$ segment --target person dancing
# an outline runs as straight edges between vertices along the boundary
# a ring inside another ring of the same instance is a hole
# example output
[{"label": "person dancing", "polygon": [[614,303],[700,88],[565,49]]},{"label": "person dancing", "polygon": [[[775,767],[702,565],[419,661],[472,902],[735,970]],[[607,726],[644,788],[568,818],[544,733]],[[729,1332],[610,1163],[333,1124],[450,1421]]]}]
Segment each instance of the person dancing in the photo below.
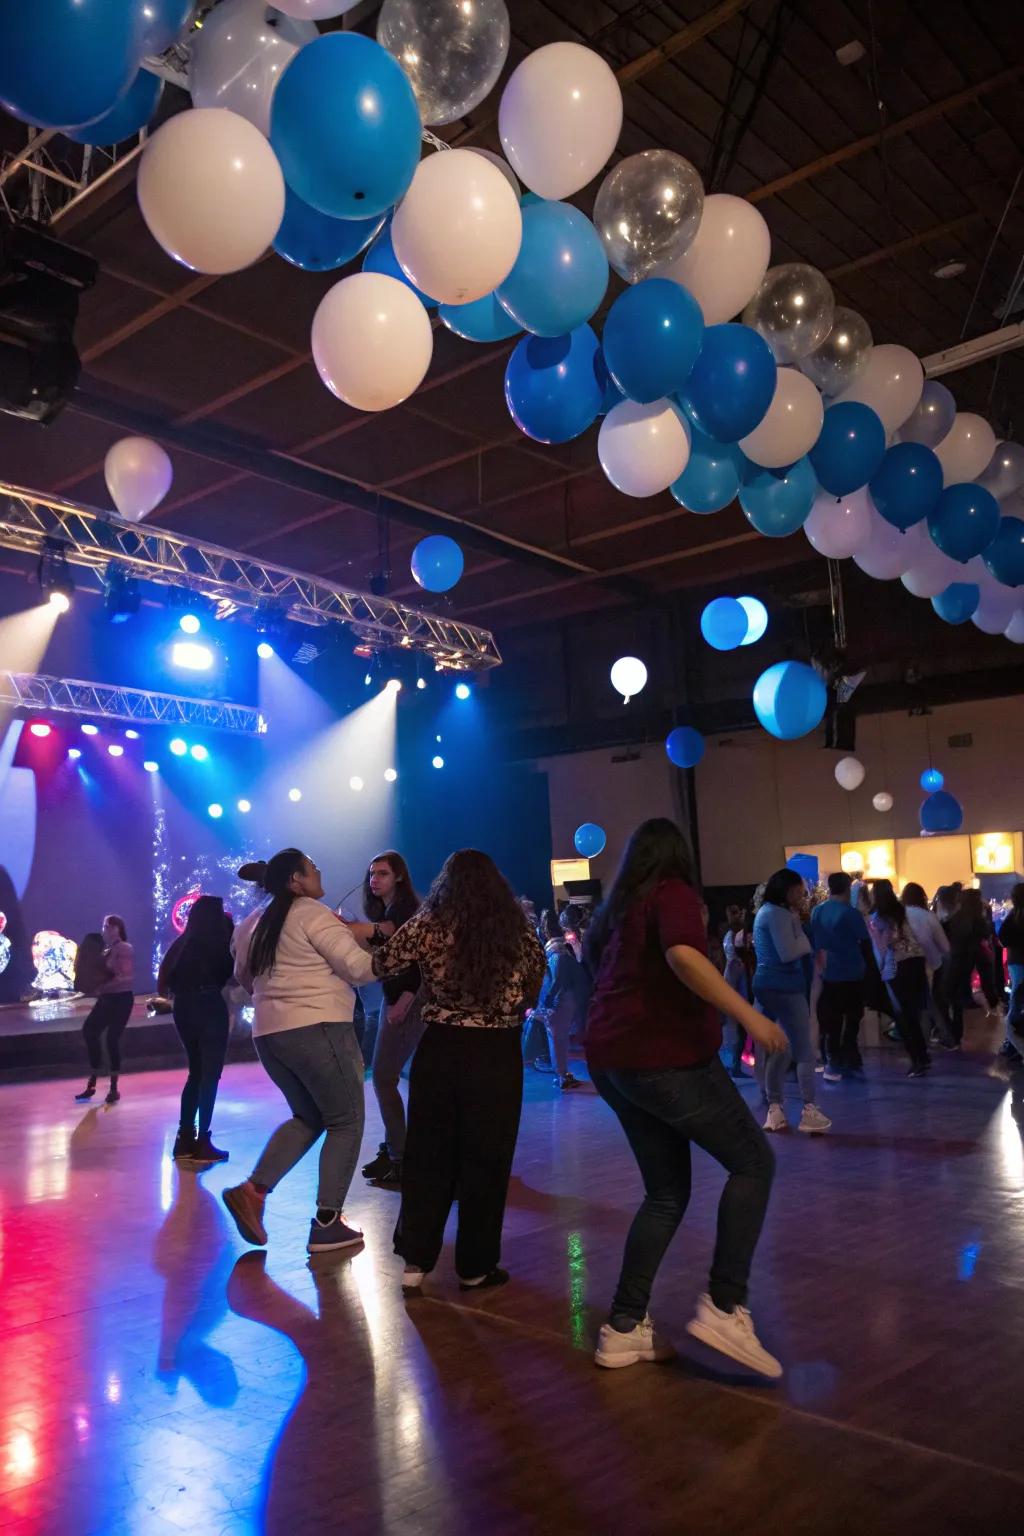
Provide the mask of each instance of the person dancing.
[{"label": "person dancing", "polygon": [[95,983],[96,1001],[84,1023],[82,1033],[87,1049],[90,1073],[85,1090],[75,1096],[78,1103],[93,1099],[102,1063],[101,1042],[105,1033],[110,1067],[110,1085],[104,1102],[112,1105],[121,1098],[118,1085],[121,1066],[120,1040],[129,1022],[134,1002],[134,949],[128,941],[124,918],[111,913],[103,920],[102,935],[105,948],[101,957],[105,975]]},{"label": "person dancing", "polygon": [[213,1112],[228,1045],[229,1017],[224,989],[235,969],[230,946],[234,926],[219,896],[200,895],[191,906],[184,933],[175,940],[162,960],[158,977],[158,994],[172,997],[174,1024],[187,1054],[188,1074],[181,1094],[180,1119],[172,1156],[207,1163],[228,1161],[229,1154],[213,1145],[211,1134]]},{"label": "person dancing", "polygon": [[783,1105],[785,1077],[790,1058],[795,1062],[803,1106],[798,1129],[807,1134],[823,1134],[832,1124],[816,1104],[815,1057],[811,1034],[807,979],[803,962],[812,952],[811,942],[803,930],[799,910],[805,901],[806,887],[802,877],[789,867],[775,871],[766,884],[763,901],[757,912],[753,929],[757,964],[753,985],[754,995],[763,1012],[780,1023],[789,1041],[789,1057],[777,1053],[765,1063],[764,1086],[768,1107],[763,1129],[772,1133],[786,1131],[787,1123]]}]

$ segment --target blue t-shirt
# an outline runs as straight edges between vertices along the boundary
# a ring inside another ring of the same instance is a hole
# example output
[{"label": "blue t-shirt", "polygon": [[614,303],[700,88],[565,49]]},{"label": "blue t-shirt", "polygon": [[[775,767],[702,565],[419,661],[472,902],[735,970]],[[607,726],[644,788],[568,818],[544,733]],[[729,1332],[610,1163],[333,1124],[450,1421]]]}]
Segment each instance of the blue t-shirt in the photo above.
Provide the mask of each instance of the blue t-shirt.
[{"label": "blue t-shirt", "polygon": [[830,982],[856,981],[864,977],[866,966],[861,944],[869,939],[869,932],[863,915],[849,903],[831,898],[815,907],[811,915],[811,936],[815,951],[824,951],[826,956],[823,980]]}]

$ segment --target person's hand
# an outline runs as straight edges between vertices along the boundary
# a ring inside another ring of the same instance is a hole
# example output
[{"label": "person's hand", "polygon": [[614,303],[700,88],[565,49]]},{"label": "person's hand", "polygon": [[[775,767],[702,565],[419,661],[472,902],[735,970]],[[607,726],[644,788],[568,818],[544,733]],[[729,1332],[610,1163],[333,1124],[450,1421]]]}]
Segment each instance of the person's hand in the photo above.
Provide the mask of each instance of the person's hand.
[{"label": "person's hand", "polygon": [[404,1020],[408,1012],[411,1005],[411,1000],[401,999],[395,1003],[388,1005],[387,1014],[388,1020],[396,1025],[400,1025]]},{"label": "person's hand", "polygon": [[780,1026],[763,1015],[758,1015],[758,1028],[750,1027],[749,1031],[757,1042],[770,1054],[786,1051],[789,1046],[788,1038]]}]

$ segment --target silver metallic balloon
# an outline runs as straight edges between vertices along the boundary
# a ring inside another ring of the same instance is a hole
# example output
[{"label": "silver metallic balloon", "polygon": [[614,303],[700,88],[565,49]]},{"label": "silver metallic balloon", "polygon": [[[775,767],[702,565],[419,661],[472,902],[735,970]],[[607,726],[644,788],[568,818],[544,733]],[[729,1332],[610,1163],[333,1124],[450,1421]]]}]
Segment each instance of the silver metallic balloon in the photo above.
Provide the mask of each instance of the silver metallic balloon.
[{"label": "silver metallic balloon", "polygon": [[424,125],[439,126],[460,120],[485,99],[497,82],[508,53],[511,27],[505,0],[385,0],[378,18],[377,41],[398,61],[411,83]]},{"label": "silver metallic balloon", "polygon": [[935,380],[926,380],[918,407],[898,429],[901,441],[914,441],[933,448],[948,435],[956,415],[956,404],[954,396],[945,386]]},{"label": "silver metallic balloon", "polygon": [[768,344],[780,366],[794,363],[819,347],[832,329],[835,307],[832,287],[820,271],[803,263],[788,263],[769,268],[760,287],[743,312],[743,322],[757,330]]},{"label": "silver metallic balloon", "polygon": [[988,466],[975,482],[986,489],[998,500],[1002,500],[1016,493],[1024,484],[1024,447],[1014,442],[1002,441],[997,444],[995,452]]},{"label": "silver metallic balloon", "polygon": [[870,327],[864,318],[852,310],[836,306],[832,327],[825,339],[816,349],[800,359],[799,368],[818,388],[825,396],[832,397],[838,395],[852,383],[867,362],[873,343]]},{"label": "silver metallic balloon", "polygon": [[699,172],[683,157],[666,149],[651,149],[629,156],[613,168],[603,180],[595,201],[593,220],[604,245],[608,261],[615,271],[631,284],[642,280],[661,264],[682,256],[697,234],[703,212],[704,188]]}]

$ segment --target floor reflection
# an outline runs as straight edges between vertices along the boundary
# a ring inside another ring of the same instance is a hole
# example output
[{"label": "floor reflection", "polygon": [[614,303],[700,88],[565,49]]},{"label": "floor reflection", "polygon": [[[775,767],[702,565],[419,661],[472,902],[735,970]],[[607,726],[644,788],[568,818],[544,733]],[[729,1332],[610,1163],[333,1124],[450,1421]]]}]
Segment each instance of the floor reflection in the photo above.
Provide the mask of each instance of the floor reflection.
[{"label": "floor reflection", "polygon": [[201,1175],[187,1168],[179,1170],[176,1196],[158,1233],[153,1250],[153,1267],[165,1280],[156,1373],[170,1393],[176,1393],[182,1377],[192,1384],[203,1402],[219,1407],[232,1406],[239,1394],[239,1382],[231,1358],[208,1343],[206,1338],[228,1312],[225,1289],[234,1259],[223,1210],[212,1194],[204,1188]]}]

